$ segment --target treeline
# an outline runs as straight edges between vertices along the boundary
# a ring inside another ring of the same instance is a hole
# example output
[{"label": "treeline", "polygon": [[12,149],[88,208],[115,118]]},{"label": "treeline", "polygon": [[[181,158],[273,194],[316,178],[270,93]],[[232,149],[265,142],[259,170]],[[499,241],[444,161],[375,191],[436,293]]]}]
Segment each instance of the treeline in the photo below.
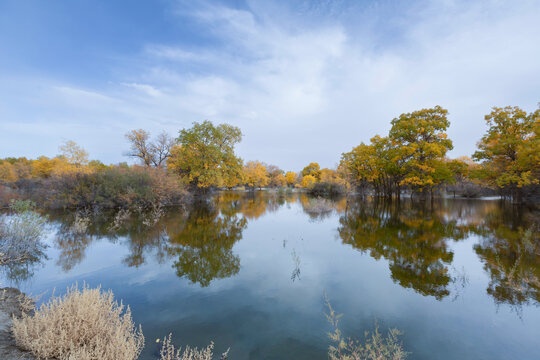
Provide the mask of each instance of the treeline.
[{"label": "treeline", "polygon": [[252,190],[267,187],[305,188],[314,195],[334,195],[346,192],[354,192],[399,198],[403,192],[425,196],[444,191],[464,196],[475,196],[492,193],[512,198],[515,202],[538,197],[540,172],[540,108],[530,114],[517,107],[494,108],[485,118],[489,128],[478,144],[478,150],[469,158],[448,159],[447,152],[454,147],[446,132],[450,125],[446,109],[437,106],[404,114],[392,120],[392,126],[387,136],[374,136],[368,145],[363,143],[343,155],[337,169],[321,169],[318,163],[311,163],[300,171],[284,171],[276,166],[257,161],[244,162],[235,152],[235,146],[243,139],[240,128],[225,124],[215,125],[208,121],[193,124],[191,128],[181,130],[175,139],[165,132],[152,139],[149,133],[143,129],[129,131],[126,136],[131,148],[125,155],[138,159],[139,165],[106,165],[99,161],[88,159],[88,153],[71,140],[60,146],[60,155],[50,158],[43,156],[33,160],[22,158],[7,158],[0,161],[0,205],[15,197],[29,198],[47,207],[125,207],[134,206],[143,207],[181,204],[187,202],[191,194],[207,192],[212,189],[243,187]]},{"label": "treeline", "polygon": [[30,199],[42,207],[55,208],[90,208],[94,207],[115,208],[137,207],[142,209],[172,205],[185,204],[189,199],[189,194],[182,183],[176,178],[168,175],[161,169],[138,166],[130,166],[126,163],[115,165],[106,165],[97,160],[89,161],[87,152],[72,141],[68,141],[60,147],[61,154],[53,158],[42,156],[34,160],[23,158],[7,158],[0,161],[0,207],[6,207],[13,199]]},{"label": "treeline", "polygon": [[340,165],[344,170],[350,183],[362,191],[371,190],[378,195],[399,197],[403,190],[421,194],[432,193],[434,189],[438,190],[447,189],[454,192],[461,190],[463,195],[472,196],[479,193],[474,188],[490,189],[521,203],[524,197],[532,198],[538,196],[540,173],[540,109],[529,114],[517,107],[493,108],[492,112],[485,117],[488,127],[487,133],[482,137],[472,158],[448,159],[446,155],[453,145],[446,132],[450,124],[447,118],[447,110],[437,106],[431,109],[425,109],[401,115],[393,120],[391,129],[387,137],[375,136],[369,144],[362,143],[350,152],[343,154]]}]

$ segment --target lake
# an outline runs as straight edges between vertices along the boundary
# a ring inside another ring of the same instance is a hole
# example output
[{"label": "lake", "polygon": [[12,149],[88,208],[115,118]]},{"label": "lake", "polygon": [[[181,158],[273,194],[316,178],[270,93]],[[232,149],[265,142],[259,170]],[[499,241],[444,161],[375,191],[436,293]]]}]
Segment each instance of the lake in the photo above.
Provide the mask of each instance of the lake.
[{"label": "lake", "polygon": [[342,318],[339,322],[344,335],[360,338],[377,323],[382,332],[392,327],[403,331],[402,340],[412,359],[538,359],[540,352],[540,243],[537,213],[496,200],[474,200],[443,198],[425,202],[402,199],[399,203],[353,197],[321,202],[301,193],[252,192],[222,192],[187,209],[170,209],[161,214],[117,214],[105,212],[89,214],[91,221],[85,234],[73,231],[74,213],[50,212],[47,257],[36,263],[5,270],[1,282],[35,295],[42,294],[41,301],[64,292],[67,287],[76,282],[113,290],[117,298],[130,305],[135,322],[142,324],[146,345],[141,359],[157,359],[160,346],[155,340],[172,333],[175,345],[205,346],[214,340],[216,355],[230,347],[229,359],[327,359],[330,326],[325,317],[325,295]]}]

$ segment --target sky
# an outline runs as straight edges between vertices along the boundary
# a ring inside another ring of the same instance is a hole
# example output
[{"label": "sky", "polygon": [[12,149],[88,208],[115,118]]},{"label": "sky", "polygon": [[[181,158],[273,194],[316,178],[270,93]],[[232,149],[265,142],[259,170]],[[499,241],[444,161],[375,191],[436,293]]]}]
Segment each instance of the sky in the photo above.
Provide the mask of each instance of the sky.
[{"label": "sky", "polygon": [[540,101],[540,0],[504,0],[482,1],[467,0],[355,1],[335,0],[273,1],[265,0],[209,1],[175,0],[134,1],[126,0],[0,0],[0,157],[56,156],[60,143],[72,139],[87,150],[92,158],[111,164],[130,160],[124,155],[129,147],[124,135],[129,130],[143,128],[155,135],[165,130],[175,137],[181,129],[203,120],[239,126],[244,136],[236,151],[245,160],[259,160],[280,166],[283,170],[298,170],[313,161],[324,167],[336,167],[342,154],[376,135],[387,135],[391,120],[403,113],[439,105],[449,110],[449,136],[455,143],[449,157],[471,155],[486,128],[484,117],[495,106],[518,106],[532,112]]}]

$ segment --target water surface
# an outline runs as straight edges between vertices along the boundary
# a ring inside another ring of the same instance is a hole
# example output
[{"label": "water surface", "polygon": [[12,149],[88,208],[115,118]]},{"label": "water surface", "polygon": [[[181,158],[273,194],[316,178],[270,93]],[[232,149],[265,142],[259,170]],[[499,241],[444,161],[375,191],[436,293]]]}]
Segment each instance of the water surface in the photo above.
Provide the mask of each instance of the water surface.
[{"label": "water surface", "polygon": [[362,337],[365,330],[372,330],[375,319],[383,331],[392,326],[405,332],[401,340],[413,359],[538,359],[540,348],[540,247],[537,215],[523,207],[514,207],[496,200],[441,199],[425,203],[405,199],[399,203],[355,198],[341,199],[325,204],[329,211],[314,211],[314,202],[304,194],[248,193],[223,192],[186,210],[170,209],[156,222],[147,214],[134,214],[114,223],[115,213],[91,214],[92,221],[86,234],[74,234],[72,227],[75,215],[71,213],[49,213],[51,225],[47,258],[38,263],[5,270],[2,281],[47,299],[54,287],[58,295],[75,282],[112,289],[116,296],[131,306],[135,322],[142,324],[147,344],[141,359],[155,359],[160,349],[155,340],[172,332],[176,345],[206,346],[213,339],[218,354],[230,347],[230,359],[326,359],[329,325],[325,320],[323,295],[327,294],[336,310],[343,314],[342,329],[346,336]]}]

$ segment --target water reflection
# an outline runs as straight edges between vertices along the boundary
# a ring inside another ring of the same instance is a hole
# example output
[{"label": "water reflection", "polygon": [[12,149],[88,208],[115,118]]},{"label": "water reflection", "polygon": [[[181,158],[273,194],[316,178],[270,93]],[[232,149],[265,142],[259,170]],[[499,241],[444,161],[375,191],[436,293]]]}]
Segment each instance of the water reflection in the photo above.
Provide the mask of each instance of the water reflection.
[{"label": "water reflection", "polygon": [[221,212],[212,203],[204,202],[193,209],[183,224],[177,229],[173,229],[168,234],[170,239],[167,251],[174,259],[174,267],[179,277],[186,277],[194,283],[198,283],[203,287],[208,286],[213,279],[226,278],[236,274],[240,268],[240,258],[232,252],[233,245],[242,238],[242,232],[247,224],[246,218],[233,213]]},{"label": "water reflection", "polygon": [[517,308],[526,304],[540,304],[540,232],[538,218],[533,217],[534,213],[523,213],[521,208],[513,211],[503,207],[495,210],[486,215],[485,220],[482,225],[477,227],[475,231],[482,236],[481,241],[474,246],[474,250],[484,264],[484,268],[490,276],[490,282],[487,289],[487,293],[492,296],[497,304],[506,303]]},{"label": "water reflection", "polygon": [[[43,253],[39,257],[35,257],[30,259],[26,259],[24,262],[16,263],[9,264],[0,266],[0,275],[17,287],[22,283],[27,280],[33,277],[35,272],[43,265],[42,262],[46,257]],[[0,281],[0,287],[2,284]]]},{"label": "water reflection", "polygon": [[[474,201],[443,199],[431,203],[409,201],[388,202],[371,199],[344,198],[330,201],[319,201],[302,193],[240,192],[221,192],[209,201],[203,201],[186,210],[169,209],[156,221],[146,221],[146,213],[91,213],[88,228],[83,232],[73,232],[76,214],[51,214],[50,219],[58,224],[55,246],[59,251],[56,264],[67,273],[84,260],[88,247],[97,240],[117,243],[129,251],[121,261],[128,267],[141,267],[150,260],[160,263],[170,263],[177,275],[203,287],[210,285],[214,280],[235,276],[241,269],[241,257],[233,251],[234,245],[241,239],[248,224],[267,214],[296,206],[309,216],[310,221],[321,222],[338,217],[339,221],[337,232],[342,242],[376,259],[385,258],[389,263],[390,275],[394,282],[419,294],[441,300],[451,295],[455,298],[468,283],[467,268],[455,269],[453,244],[471,236],[479,237],[473,248],[490,279],[486,291],[496,302],[518,306],[526,304],[540,304],[540,245],[538,222],[527,209],[512,207],[497,201]],[[7,273],[10,278],[31,277],[33,267],[28,264]],[[292,281],[300,279],[300,258],[292,253],[294,269],[291,277]],[[310,226],[305,221],[298,217],[298,226]]]},{"label": "water reflection", "polygon": [[452,262],[454,254],[448,247],[447,240],[459,240],[465,237],[466,231],[463,227],[458,225],[458,219],[450,220],[438,207],[434,208],[425,203],[401,202],[384,202],[373,200],[354,203],[340,219],[339,234],[344,243],[351,245],[355,248],[377,259],[382,257],[388,260],[392,279],[404,287],[413,289],[423,295],[433,296],[439,300],[451,294],[447,287],[453,281],[449,271],[449,266]]}]

